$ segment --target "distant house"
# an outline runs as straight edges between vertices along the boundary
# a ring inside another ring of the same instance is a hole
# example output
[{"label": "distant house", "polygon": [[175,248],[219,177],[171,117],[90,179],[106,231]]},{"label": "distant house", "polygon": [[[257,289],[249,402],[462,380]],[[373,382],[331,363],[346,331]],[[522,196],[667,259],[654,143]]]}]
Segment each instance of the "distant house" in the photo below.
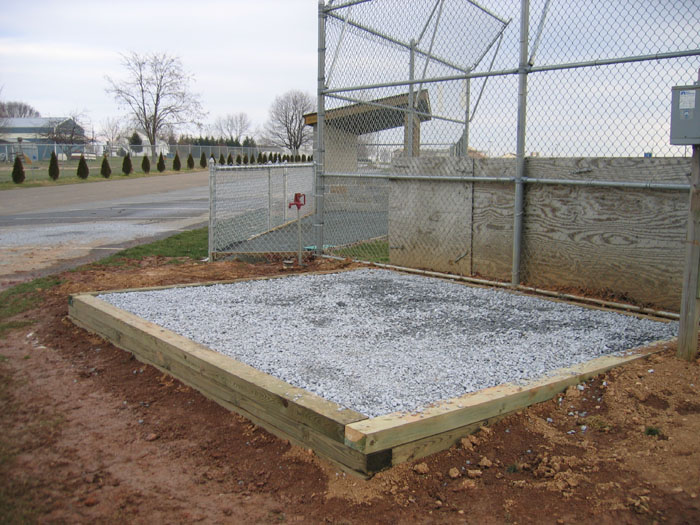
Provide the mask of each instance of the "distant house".
[{"label": "distant house", "polygon": [[36,118],[7,118],[0,120],[0,142],[7,143],[25,142],[46,144],[62,143],[62,138],[72,138],[75,143],[82,143],[86,142],[85,130],[71,118],[65,117],[51,117],[47,118],[40,117]]},{"label": "distant house", "polygon": [[[147,137],[143,132],[137,130],[125,133],[123,138],[120,139],[114,147],[110,148],[112,156],[124,156],[128,150],[131,156],[151,156],[153,152],[150,142]],[[167,142],[158,138],[156,140],[155,155],[163,154],[165,156],[169,156],[170,150]],[[140,137],[142,144],[138,145],[134,145],[130,144],[130,139],[135,132]]]},{"label": "distant house", "polygon": [[95,156],[96,153],[86,137],[84,128],[73,119],[68,117],[35,118],[0,118],[0,144],[5,145],[0,151],[0,160],[10,161],[17,155],[21,155],[29,162],[48,159],[52,152],[56,153],[59,159],[66,159],[75,155],[83,154]]}]

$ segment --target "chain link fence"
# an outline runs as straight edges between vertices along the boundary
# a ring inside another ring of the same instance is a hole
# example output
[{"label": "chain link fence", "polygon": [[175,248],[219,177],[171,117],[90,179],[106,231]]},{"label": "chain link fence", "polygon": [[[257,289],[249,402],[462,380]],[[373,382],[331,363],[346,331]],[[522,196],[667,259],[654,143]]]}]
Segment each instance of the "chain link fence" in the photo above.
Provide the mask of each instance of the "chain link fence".
[{"label": "chain link fence", "polygon": [[544,287],[598,292],[606,297],[676,310],[680,301],[691,150],[669,144],[671,86],[693,83],[700,65],[700,13],[694,0],[572,3],[549,0],[413,0],[338,0],[319,3],[319,63],[318,112],[305,118],[315,131],[314,169],[305,165],[302,189],[277,190],[283,173],[262,168],[251,171],[217,167],[212,173],[214,202],[213,253],[292,253],[295,242],[294,220],[280,211],[295,192],[307,193],[308,203],[302,214],[302,244],[307,251],[412,268]]},{"label": "chain link fence", "polygon": [[[210,162],[210,205],[209,254],[210,260],[233,255],[258,256],[271,253],[289,255],[298,251],[300,233],[302,249],[314,249],[313,214],[315,210],[314,193],[314,166],[310,163],[288,164],[273,164],[249,166],[232,166],[220,165]],[[295,201],[295,194],[303,194],[304,205],[298,208],[289,204]]]},{"label": "chain link fence", "polygon": [[[0,144],[0,162],[13,162],[15,156],[20,155],[32,162],[50,161],[51,154],[55,153],[59,161],[63,162],[77,159],[82,155],[89,160],[99,159],[103,156],[114,157],[124,157],[128,154],[132,157],[152,156],[152,147],[148,145],[129,145],[125,144],[113,145],[106,143],[93,142],[84,144],[64,144],[24,141],[11,143]],[[177,151],[183,164],[191,153],[198,168],[201,156],[204,155],[206,159],[213,158],[218,162],[222,155],[227,162],[229,154],[235,163],[237,157],[245,158],[250,163],[256,163],[260,155],[267,157],[286,154],[283,148],[272,145],[263,145],[252,147],[241,147],[221,145],[212,145],[208,146],[184,144],[171,144],[159,143],[156,147],[156,156],[162,153],[165,158],[173,159]],[[308,156],[304,153],[304,159]]]},{"label": "chain link fence", "polygon": [[[690,149],[669,144],[671,86],[694,83],[700,63],[700,11],[693,0],[669,2],[661,0],[575,3],[546,0],[416,0],[409,5],[398,0],[340,1],[328,1],[319,6],[319,110],[315,122],[319,203],[316,246],[324,246],[323,252],[407,267],[548,287],[593,290],[619,299],[676,309],[680,299],[685,231]],[[346,243],[329,242],[336,230],[356,229],[364,223],[365,238]],[[348,222],[338,223],[330,219],[341,208]]]}]

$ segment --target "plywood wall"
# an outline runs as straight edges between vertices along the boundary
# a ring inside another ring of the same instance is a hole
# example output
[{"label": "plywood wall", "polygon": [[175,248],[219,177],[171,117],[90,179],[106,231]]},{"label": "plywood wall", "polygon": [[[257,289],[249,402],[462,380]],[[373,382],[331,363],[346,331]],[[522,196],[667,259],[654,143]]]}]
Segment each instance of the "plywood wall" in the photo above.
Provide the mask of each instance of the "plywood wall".
[{"label": "plywood wall", "polygon": [[[541,184],[526,184],[521,280],[527,284],[551,288],[583,289],[665,309],[678,310],[680,303],[688,197],[687,192],[671,190],[607,188]],[[391,180],[389,196],[389,245],[392,264],[510,281],[512,260],[514,184],[508,183]],[[686,184],[691,160],[682,158],[656,159],[628,158],[529,158],[527,162],[527,176],[531,178],[593,181],[597,180]],[[515,159],[477,159],[420,158],[402,160],[395,170],[399,174],[489,177],[512,177],[515,173]]]}]

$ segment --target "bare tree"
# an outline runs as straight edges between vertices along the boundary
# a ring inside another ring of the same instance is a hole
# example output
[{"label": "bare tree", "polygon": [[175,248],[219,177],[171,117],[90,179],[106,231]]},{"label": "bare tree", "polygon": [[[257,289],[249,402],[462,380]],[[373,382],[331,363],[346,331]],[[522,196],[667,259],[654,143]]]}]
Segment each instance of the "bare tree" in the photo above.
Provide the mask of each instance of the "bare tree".
[{"label": "bare tree", "polygon": [[118,118],[108,117],[101,121],[99,135],[108,145],[111,152],[115,148],[118,142],[123,136],[125,132],[125,129],[122,123],[122,119]]},{"label": "bare tree", "polygon": [[177,134],[175,126],[168,124],[163,127],[158,136],[162,140],[169,144],[177,144]]},{"label": "bare tree", "polygon": [[45,138],[60,145],[63,152],[69,159],[73,151],[73,146],[87,143],[92,140],[86,135],[87,119],[84,113],[75,110],[69,113],[68,118],[62,119],[52,119],[52,124],[44,134]]},{"label": "bare tree", "polygon": [[25,102],[15,101],[9,101],[5,102],[0,102],[0,117],[11,118],[32,118],[41,117],[40,113],[33,107]]},{"label": "bare tree", "polygon": [[240,142],[242,137],[250,132],[252,124],[247,114],[243,112],[233,114],[227,114],[226,116],[217,118],[213,127],[217,135],[226,140],[232,142]]},{"label": "bare tree", "polygon": [[189,123],[198,123],[204,114],[198,95],[191,92],[189,86],[194,77],[183,69],[180,58],[163,53],[153,53],[142,55],[132,52],[122,56],[128,78],[120,81],[105,77],[110,86],[106,91],[113,95],[117,102],[128,109],[136,124],[146,135],[151,144],[153,157],[156,153],[156,140],[168,125],[173,129]]},{"label": "bare tree", "polygon": [[310,94],[297,90],[292,90],[275,99],[269,111],[269,118],[265,126],[265,135],[273,144],[290,149],[296,155],[301,147],[312,140],[312,131],[310,127],[304,125],[303,114],[313,111],[315,104]]}]

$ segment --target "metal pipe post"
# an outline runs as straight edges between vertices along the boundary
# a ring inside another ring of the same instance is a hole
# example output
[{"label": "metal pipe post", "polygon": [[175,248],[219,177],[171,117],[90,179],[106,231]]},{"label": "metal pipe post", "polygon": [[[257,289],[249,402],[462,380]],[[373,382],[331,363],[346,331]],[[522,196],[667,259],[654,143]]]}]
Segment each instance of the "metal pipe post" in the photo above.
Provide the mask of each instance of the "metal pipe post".
[{"label": "metal pipe post", "polygon": [[268,231],[271,230],[272,226],[271,213],[272,215],[272,185],[271,174],[271,170],[268,166],[267,170],[268,180],[268,222],[267,220]]},{"label": "metal pipe post", "polygon": [[459,155],[463,157],[468,157],[469,132],[470,122],[470,117],[471,79],[467,78],[465,81],[465,111],[464,130]]},{"label": "metal pipe post", "polygon": [[516,160],[515,196],[514,209],[513,246],[511,285],[517,287],[520,283],[520,269],[522,245],[524,193],[525,160],[526,122],[527,98],[528,52],[529,10],[529,0],[521,0],[520,51],[517,127]]},{"label": "metal pipe post", "polygon": [[319,256],[323,254],[324,236],[324,183],[325,141],[324,137],[325,119],[325,71],[325,62],[326,44],[325,40],[326,22],[326,14],[324,0],[319,0],[318,5],[318,65],[317,100],[318,104],[316,134],[316,149],[314,153],[315,167],[315,183],[314,194],[315,216],[314,226],[315,228],[316,252]]},{"label": "metal pipe post", "polygon": [[297,206],[297,220],[298,242],[298,263],[300,267],[302,264],[302,230],[301,219],[300,208],[301,207]]},{"label": "metal pipe post", "polygon": [[283,207],[283,212],[284,222],[286,223],[287,219],[288,209],[287,201],[288,203],[288,173],[286,165],[283,169],[283,203],[282,201]]},{"label": "metal pipe post", "polygon": [[216,215],[216,182],[215,180],[216,174],[214,161],[210,160],[209,165],[209,217],[208,240],[208,262],[212,262],[212,260],[214,249],[214,232],[216,223],[215,219]]},{"label": "metal pipe post", "polygon": [[[409,157],[413,157],[414,127],[415,110],[414,89],[413,83],[409,84],[408,108],[408,112],[405,117],[404,148],[404,156]],[[414,78],[415,56],[415,41],[411,40],[410,44],[409,65],[409,81],[413,82]]]}]

